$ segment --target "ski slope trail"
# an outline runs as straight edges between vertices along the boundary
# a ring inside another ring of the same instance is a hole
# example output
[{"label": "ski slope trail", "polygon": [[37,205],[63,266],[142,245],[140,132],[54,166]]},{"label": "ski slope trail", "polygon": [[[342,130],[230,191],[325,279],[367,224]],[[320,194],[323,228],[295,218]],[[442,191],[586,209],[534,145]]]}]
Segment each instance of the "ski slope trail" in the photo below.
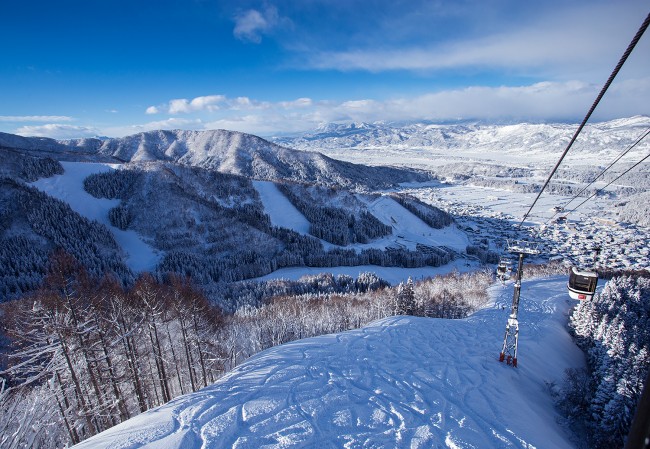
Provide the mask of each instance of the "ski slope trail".
[{"label": "ski slope trail", "polygon": [[60,162],[64,169],[63,174],[41,179],[31,184],[36,188],[52,196],[69,204],[72,209],[81,215],[91,220],[95,220],[104,225],[109,229],[118,245],[122,248],[126,255],[125,261],[128,267],[135,272],[152,271],[161,258],[161,254],[149,245],[133,230],[121,230],[111,225],[109,218],[109,210],[119,204],[120,200],[114,199],[96,198],[86,192],[83,183],[84,179],[93,173],[102,173],[116,168],[114,164],[76,162]]},{"label": "ski slope trail", "polygon": [[309,234],[310,223],[285,196],[272,181],[266,181],[252,180],[253,185],[259,194],[264,207],[265,212],[270,216],[271,221],[274,225],[286,228],[291,229],[301,234]]},{"label": "ski slope trail", "polygon": [[513,368],[497,361],[512,295],[512,285],[492,287],[493,303],[467,319],[453,320],[410,317],[392,317],[374,322],[358,330],[300,340],[267,350],[253,357],[211,386],[147,412],[79,444],[77,448],[176,448],[180,449],[237,448],[433,448],[575,448],[570,432],[559,424],[546,383],[560,382],[565,368],[582,366],[584,357],[565,330],[567,312],[573,304],[565,293],[565,277],[523,282],[521,299],[519,368]]},{"label": "ski slope trail", "polygon": [[392,226],[398,237],[398,242],[408,249],[415,250],[418,243],[433,246],[446,246],[459,252],[463,253],[470,242],[466,234],[453,225],[447,226],[441,229],[435,229],[429,226],[419,218],[388,196],[381,196],[369,204],[369,209],[374,216],[384,223]]}]

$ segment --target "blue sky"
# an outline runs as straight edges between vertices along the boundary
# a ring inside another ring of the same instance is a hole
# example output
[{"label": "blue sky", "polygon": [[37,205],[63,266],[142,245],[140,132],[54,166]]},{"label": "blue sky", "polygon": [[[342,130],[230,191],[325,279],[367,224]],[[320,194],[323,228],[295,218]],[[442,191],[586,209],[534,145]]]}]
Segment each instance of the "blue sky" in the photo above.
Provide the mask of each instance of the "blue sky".
[{"label": "blue sky", "polygon": [[[538,1],[484,0],[429,1],[419,0],[249,0],[233,1],[211,0],[61,0],[57,1],[7,0],[0,3],[2,22],[0,77],[0,132],[66,138],[102,135],[117,137],[155,129],[231,129],[267,136],[312,130],[324,122],[373,121],[446,121],[462,119],[493,121],[580,121],[650,9],[647,0],[542,0]],[[650,113],[650,31],[642,39],[595,114],[594,121]]]}]

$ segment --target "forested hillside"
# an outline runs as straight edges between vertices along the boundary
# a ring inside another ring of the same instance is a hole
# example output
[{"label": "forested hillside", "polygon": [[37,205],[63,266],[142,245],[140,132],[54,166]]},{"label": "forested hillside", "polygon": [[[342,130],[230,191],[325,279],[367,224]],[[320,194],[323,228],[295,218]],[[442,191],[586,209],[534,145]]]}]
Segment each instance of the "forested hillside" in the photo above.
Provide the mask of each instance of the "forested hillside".
[{"label": "forested hillside", "polygon": [[[32,187],[27,183],[44,178],[53,179],[63,174],[63,166],[51,158],[38,158],[13,150],[6,150],[7,157],[0,163],[0,169],[5,174],[0,202],[1,231],[0,268],[0,298],[6,301],[36,288],[44,277],[47,258],[58,247],[72,255],[94,275],[111,274],[125,286],[133,281],[132,266],[127,262],[135,249],[119,247],[114,238],[117,230],[130,232],[159,257],[149,269],[159,278],[170,272],[189,277],[211,291],[225,289],[221,284],[264,276],[280,268],[304,266],[322,267],[368,265],[413,267],[438,266],[451,260],[450,253],[401,248],[384,249],[387,244],[360,250],[348,246],[355,243],[367,243],[391,234],[392,229],[369,212],[363,194],[343,190],[295,185],[285,192],[300,188],[299,195],[308,193],[310,208],[303,208],[304,214],[327,211],[331,214],[311,214],[314,235],[301,234],[272,224],[256,189],[247,177],[168,162],[121,164],[119,170],[97,165],[102,170],[83,179],[83,189],[96,199],[113,201],[113,206],[104,213],[108,216],[100,223],[79,214],[91,202],[85,199],[74,211],[66,203]],[[75,192],[62,192],[59,196],[64,199]],[[338,246],[325,248],[322,242],[329,242]],[[227,309],[233,309],[233,305],[221,304]],[[331,220],[320,220],[331,215]]]},{"label": "forested hillside", "polygon": [[0,298],[5,300],[17,297],[36,288],[42,280],[50,253],[55,248],[63,248],[80,262],[95,276],[111,273],[119,278],[121,282],[130,282],[133,276],[129,268],[124,265],[122,252],[108,229],[96,222],[89,220],[75,212],[65,203],[11,178],[1,178],[0,184]]},{"label": "forested hillside", "polygon": [[[273,226],[250,180],[240,176],[166,163],[140,165],[89,176],[84,183],[86,190],[95,196],[121,200],[120,204],[109,212],[111,223],[121,229],[135,230],[165,254],[156,269],[159,276],[171,272],[189,276],[201,285],[237,281],[262,276],[280,268],[294,266],[317,266],[322,267],[364,265],[419,267],[427,265],[438,266],[451,260],[450,254],[396,249],[385,250],[369,248],[358,251],[345,247],[356,242],[366,243],[376,238],[391,234],[391,228],[372,216],[359,196],[343,190],[332,190],[314,187],[278,185],[312,223],[312,236],[302,235],[292,230]],[[325,250],[319,238],[340,246]]]},{"label": "forested hillside", "polygon": [[[343,246],[356,243],[367,243],[371,240],[392,234],[392,227],[381,222],[368,212],[366,204],[352,194],[313,186],[308,188],[307,186],[282,184],[277,186],[310,223],[309,234],[333,244]],[[339,207],[345,204],[345,208]]]}]

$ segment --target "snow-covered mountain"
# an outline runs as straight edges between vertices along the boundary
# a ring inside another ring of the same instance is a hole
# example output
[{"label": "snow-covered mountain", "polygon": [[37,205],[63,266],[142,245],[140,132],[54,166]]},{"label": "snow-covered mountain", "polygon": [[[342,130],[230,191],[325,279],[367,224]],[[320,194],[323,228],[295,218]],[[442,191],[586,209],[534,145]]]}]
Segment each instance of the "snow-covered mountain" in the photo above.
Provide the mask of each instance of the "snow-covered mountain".
[{"label": "snow-covered mountain", "polygon": [[[293,194],[291,201],[270,181],[252,181],[246,177],[170,162],[160,162],[112,164],[62,161],[32,157],[19,152],[4,151],[6,157],[0,163],[2,188],[0,197],[0,302],[16,297],[37,287],[46,272],[48,254],[55,248],[62,248],[76,258],[96,277],[108,271],[124,282],[130,282],[136,274],[145,271],[163,273],[174,272],[189,276],[207,288],[215,288],[221,283],[261,277],[281,268],[354,266],[363,273],[366,265],[425,267],[437,267],[450,262],[454,254],[463,254],[469,242],[463,231],[456,228],[447,214],[413,199],[401,199],[401,204],[389,197],[295,183],[284,187]],[[234,310],[235,305],[227,301],[221,306]]]},{"label": "snow-covered mountain", "polygon": [[319,153],[291,150],[253,135],[225,130],[195,131],[174,130],[170,131],[161,130],[141,133],[117,139],[81,139],[62,141],[43,138],[30,138],[0,133],[0,147],[23,149],[39,155],[48,155],[56,159],[73,160],[93,160],[99,162],[124,162],[169,161],[257,179],[315,183],[341,187],[387,187],[399,182],[422,181],[429,179],[426,175],[417,172],[380,167],[371,167],[335,160]]},{"label": "snow-covered mountain", "polygon": [[563,277],[523,282],[526,295],[519,312],[522,325],[519,367],[515,369],[497,361],[503,327],[507,319],[513,286],[492,288],[493,306],[462,320],[398,317],[384,319],[357,330],[296,341],[264,351],[248,360],[211,386],[144,413],[75,446],[81,449],[152,447],[170,449],[219,448],[368,447],[455,448],[466,447],[497,448],[512,447],[567,448],[576,447],[569,430],[561,426],[548,386],[562,379],[565,369],[582,367],[584,358],[564,328],[570,306]]},{"label": "snow-covered mountain", "polygon": [[[378,123],[326,124],[312,132],[297,136],[273,138],[274,142],[293,148],[312,151],[322,151],[335,157],[347,155],[346,160],[352,160],[352,150],[366,150],[380,148],[385,151],[425,149],[434,154],[443,153],[448,156],[483,155],[484,160],[494,155],[505,155],[521,160],[535,156],[543,156],[553,158],[566,147],[578,125],[558,123],[544,124],[523,123],[507,125],[478,123],[436,124],[426,123],[396,124],[377,122]],[[588,124],[575,143],[571,154],[578,154],[583,159],[588,155],[593,156],[592,162],[599,157],[612,152],[620,152],[635,141],[650,125],[650,116],[636,116],[607,122]],[[650,146],[647,142],[637,150],[642,152]],[[363,160],[362,155],[358,154],[356,161]]]}]

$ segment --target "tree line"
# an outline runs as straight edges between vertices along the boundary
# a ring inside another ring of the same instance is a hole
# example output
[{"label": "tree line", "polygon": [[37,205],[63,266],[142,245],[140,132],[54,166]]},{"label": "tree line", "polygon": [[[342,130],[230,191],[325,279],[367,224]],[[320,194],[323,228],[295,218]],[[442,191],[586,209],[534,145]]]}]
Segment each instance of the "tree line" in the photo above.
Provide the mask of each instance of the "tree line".
[{"label": "tree line", "polygon": [[94,279],[69,255],[60,253],[55,256],[42,288],[25,298],[5,304],[2,310],[4,334],[11,344],[5,362],[7,367],[2,373],[0,447],[20,447],[28,441],[34,446],[51,447],[73,444],[182,394],[197,390],[213,382],[224,370],[223,357],[214,341],[223,318],[217,309],[209,305],[205,297],[185,280],[175,277],[162,284],[149,275],[142,275],[128,291],[112,278]]}]

